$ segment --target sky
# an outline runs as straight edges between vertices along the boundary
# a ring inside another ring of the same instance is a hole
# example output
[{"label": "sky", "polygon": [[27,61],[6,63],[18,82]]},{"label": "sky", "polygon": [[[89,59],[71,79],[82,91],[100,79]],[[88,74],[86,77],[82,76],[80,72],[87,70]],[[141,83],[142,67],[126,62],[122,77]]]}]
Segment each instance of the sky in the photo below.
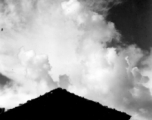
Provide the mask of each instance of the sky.
[{"label": "sky", "polygon": [[109,10],[108,20],[109,20],[115,23],[116,28],[118,29],[122,36],[121,40],[122,40],[128,43],[129,44],[135,44],[139,46],[141,48],[145,50],[149,50],[152,44],[151,41],[152,36],[151,32],[152,26],[151,20],[152,22],[152,14],[151,16],[152,8],[152,1],[148,0],[125,0],[122,2],[123,3],[113,7]]},{"label": "sky", "polygon": [[37,97],[56,88],[61,87],[79,96],[81,96],[122,112],[125,112],[132,116],[131,120],[151,120],[152,116],[152,76],[151,74],[152,70],[151,31],[151,6],[152,4],[150,0],[68,0],[0,0],[0,54],[0,107],[3,107],[7,109],[14,108],[20,104]]}]

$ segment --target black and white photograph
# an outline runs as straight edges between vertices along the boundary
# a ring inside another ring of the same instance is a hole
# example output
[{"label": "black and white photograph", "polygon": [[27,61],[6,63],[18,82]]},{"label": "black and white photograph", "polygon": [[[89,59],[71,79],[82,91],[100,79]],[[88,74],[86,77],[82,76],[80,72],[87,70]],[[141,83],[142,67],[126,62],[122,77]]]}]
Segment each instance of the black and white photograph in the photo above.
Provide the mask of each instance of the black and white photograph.
[{"label": "black and white photograph", "polygon": [[0,0],[0,120],[9,120],[13,119],[20,120],[33,120],[40,119],[44,120],[48,119],[53,120],[74,120],[72,119],[81,120],[152,120],[152,0]]}]

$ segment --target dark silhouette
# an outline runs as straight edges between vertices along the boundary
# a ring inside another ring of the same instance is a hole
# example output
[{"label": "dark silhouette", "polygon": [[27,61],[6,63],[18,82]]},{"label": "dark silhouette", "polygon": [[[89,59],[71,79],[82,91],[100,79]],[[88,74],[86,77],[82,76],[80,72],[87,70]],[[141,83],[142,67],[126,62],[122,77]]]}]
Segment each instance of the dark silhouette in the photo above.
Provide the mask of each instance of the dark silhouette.
[{"label": "dark silhouette", "polygon": [[0,108],[0,114],[4,113],[5,112],[5,108]]},{"label": "dark silhouette", "polygon": [[19,106],[6,112],[1,114],[0,116],[0,120],[34,120],[38,119],[43,120],[49,120],[47,119],[54,120],[74,120],[72,119],[79,120],[125,120],[129,120],[130,118],[130,116],[124,113],[119,112],[115,110],[111,109],[108,108],[103,106],[98,103],[93,102],[77,96],[64,90],[60,88],[58,88],[40,97],[29,101],[25,104]]}]

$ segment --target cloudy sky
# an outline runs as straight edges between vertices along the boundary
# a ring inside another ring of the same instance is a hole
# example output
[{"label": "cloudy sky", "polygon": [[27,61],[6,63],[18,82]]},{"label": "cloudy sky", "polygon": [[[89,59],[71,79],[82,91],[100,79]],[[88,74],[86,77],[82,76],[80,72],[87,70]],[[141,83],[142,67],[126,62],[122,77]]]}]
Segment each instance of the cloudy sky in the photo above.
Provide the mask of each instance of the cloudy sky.
[{"label": "cloudy sky", "polygon": [[93,100],[107,106],[127,113],[132,116],[131,120],[151,120],[152,116],[152,65],[151,36],[152,38],[151,30],[152,26],[151,22],[152,2],[149,0],[0,0],[0,84],[0,107],[4,107],[8,109],[12,108],[18,105],[58,87],[64,88],[71,92],[88,99]]}]

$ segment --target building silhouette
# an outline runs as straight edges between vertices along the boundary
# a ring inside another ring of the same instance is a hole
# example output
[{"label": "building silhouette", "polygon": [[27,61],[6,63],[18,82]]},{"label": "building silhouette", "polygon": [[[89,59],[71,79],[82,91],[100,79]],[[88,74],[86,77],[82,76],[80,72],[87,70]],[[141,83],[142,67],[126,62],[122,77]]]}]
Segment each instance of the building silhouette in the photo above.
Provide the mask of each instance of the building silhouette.
[{"label": "building silhouette", "polygon": [[63,89],[59,88],[54,90],[53,90],[35,99],[28,101],[27,102],[27,103],[21,105],[13,109],[11,109],[6,112],[3,111],[3,109],[2,109],[3,113],[0,114],[0,120],[12,120],[10,119],[17,120],[34,120],[38,119],[43,120],[129,120],[130,118],[130,116],[124,113],[119,112],[115,110],[107,108],[107,107],[101,105],[101,104],[93,102],[94,101],[87,100],[81,97],[79,97],[71,93],[70,93]]}]

